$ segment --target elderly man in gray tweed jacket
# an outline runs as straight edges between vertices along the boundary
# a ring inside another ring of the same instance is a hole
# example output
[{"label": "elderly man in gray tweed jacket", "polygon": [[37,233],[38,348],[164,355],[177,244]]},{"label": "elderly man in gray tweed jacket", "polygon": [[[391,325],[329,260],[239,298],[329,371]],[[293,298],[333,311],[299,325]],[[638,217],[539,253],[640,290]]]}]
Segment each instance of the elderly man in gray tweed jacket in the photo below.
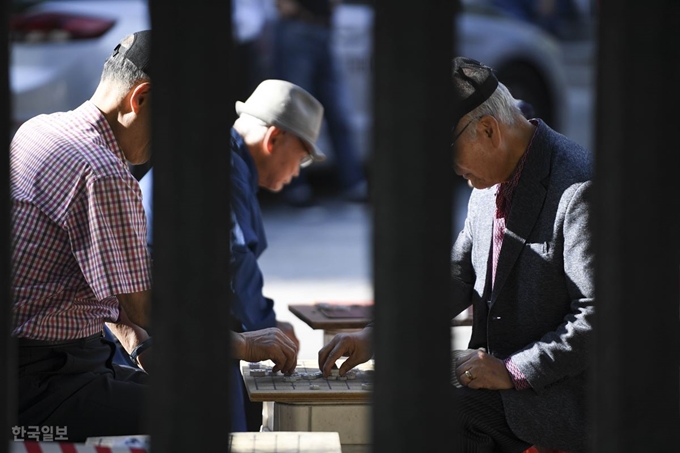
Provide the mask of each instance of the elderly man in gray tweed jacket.
[{"label": "elderly man in gray tweed jacket", "polygon": [[479,452],[521,452],[533,445],[574,452],[588,451],[588,375],[593,337],[594,295],[594,266],[591,205],[593,193],[591,155],[587,150],[553,130],[540,119],[527,120],[517,107],[517,102],[496,78],[491,69],[474,60],[459,57],[454,60],[454,91],[458,97],[458,121],[454,128],[454,170],[473,187],[464,228],[455,242],[452,252],[453,315],[473,306],[473,329],[468,352],[457,358],[454,378],[460,383],[455,392],[457,412],[460,418],[462,451]]},{"label": "elderly man in gray tweed jacket", "polygon": [[[458,432],[451,438],[460,453],[489,452],[521,453],[533,445],[554,451],[588,452],[588,375],[593,337],[594,295],[594,266],[591,206],[593,193],[591,155],[587,150],[553,130],[540,119],[526,119],[516,101],[488,67],[475,60],[457,56],[452,65],[456,112],[453,123],[453,165],[455,172],[465,178],[472,188],[465,225],[453,245],[451,266],[453,292],[451,317],[473,306],[473,328],[468,351],[453,351],[452,383]],[[372,325],[358,332],[339,334],[319,351],[319,365],[326,376],[339,356],[349,356],[340,369],[340,374],[372,357]]]}]

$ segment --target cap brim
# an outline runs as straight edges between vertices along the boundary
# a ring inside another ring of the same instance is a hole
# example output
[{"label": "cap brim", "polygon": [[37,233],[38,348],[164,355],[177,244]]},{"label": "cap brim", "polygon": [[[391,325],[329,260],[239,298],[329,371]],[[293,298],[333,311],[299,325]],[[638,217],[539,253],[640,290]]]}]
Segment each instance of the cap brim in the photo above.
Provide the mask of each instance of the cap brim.
[{"label": "cap brim", "polygon": [[316,145],[311,143],[306,140],[301,138],[301,139],[305,144],[308,151],[311,155],[314,162],[321,162],[326,160],[326,156],[325,155]]},{"label": "cap brim", "polygon": [[240,101],[236,101],[235,104],[235,110],[237,114],[237,115],[241,115],[243,112],[244,102]]}]

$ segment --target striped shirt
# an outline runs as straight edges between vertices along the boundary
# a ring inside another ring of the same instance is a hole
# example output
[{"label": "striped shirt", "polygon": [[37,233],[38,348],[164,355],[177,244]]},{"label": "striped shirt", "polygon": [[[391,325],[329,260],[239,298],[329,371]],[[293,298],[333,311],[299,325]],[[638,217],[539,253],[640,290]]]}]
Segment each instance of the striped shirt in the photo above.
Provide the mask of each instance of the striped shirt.
[{"label": "striped shirt", "polygon": [[10,152],[10,184],[12,204],[12,280],[14,325],[13,336],[39,340],[68,340],[86,337],[100,332],[105,322],[117,321],[119,314],[117,295],[144,291],[151,288],[151,260],[146,247],[146,220],[138,184],[130,172],[124,156],[117,144],[107,120],[95,105],[88,101],[75,110],[38,116],[23,124],[12,141]]}]

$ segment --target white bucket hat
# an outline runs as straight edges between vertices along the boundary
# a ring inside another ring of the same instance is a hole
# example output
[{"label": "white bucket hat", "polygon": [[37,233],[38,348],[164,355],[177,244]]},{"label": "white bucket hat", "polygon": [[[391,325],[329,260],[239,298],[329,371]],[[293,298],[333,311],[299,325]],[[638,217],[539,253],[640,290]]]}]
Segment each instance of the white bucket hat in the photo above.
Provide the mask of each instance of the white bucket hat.
[{"label": "white bucket hat", "polygon": [[238,101],[234,104],[237,115],[246,114],[259,119],[269,125],[276,126],[299,137],[307,146],[313,160],[317,162],[325,160],[326,156],[315,144],[320,132],[323,119],[324,109],[321,103],[305,90],[295,84],[282,80],[271,79],[262,81],[245,102]]}]

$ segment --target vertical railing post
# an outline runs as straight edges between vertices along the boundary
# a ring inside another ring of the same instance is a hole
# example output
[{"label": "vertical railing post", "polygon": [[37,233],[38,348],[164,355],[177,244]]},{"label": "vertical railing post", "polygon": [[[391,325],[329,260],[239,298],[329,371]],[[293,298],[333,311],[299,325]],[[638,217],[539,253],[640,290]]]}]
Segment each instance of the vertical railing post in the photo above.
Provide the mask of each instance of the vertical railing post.
[{"label": "vertical railing post", "polygon": [[231,19],[231,2],[159,0],[152,0],[150,4],[152,31],[153,102],[152,137],[154,168],[154,270],[152,327],[155,340],[149,413],[152,450],[160,452],[228,451],[230,420],[229,382],[233,369],[229,360],[229,305],[230,171],[229,131],[234,101],[230,91]]},{"label": "vertical railing post", "polygon": [[11,440],[11,428],[16,420],[16,357],[15,344],[10,335],[11,331],[12,309],[10,289],[10,276],[11,264],[10,237],[11,205],[9,191],[9,152],[11,113],[11,102],[9,84],[9,32],[8,23],[10,2],[3,2],[0,15],[0,97],[2,101],[0,113],[0,141],[4,145],[0,160],[0,219],[0,398],[0,427],[3,431],[0,437],[0,453],[8,452],[9,444],[7,440]]},{"label": "vertical railing post", "polygon": [[373,448],[376,453],[389,452],[439,451],[450,441],[451,429],[450,411],[441,412],[442,406],[446,407],[450,378],[451,321],[447,316],[450,283],[451,217],[453,181],[452,156],[450,148],[451,112],[451,64],[453,53],[454,1],[425,0],[415,3],[409,0],[375,1],[375,51],[374,104],[375,108],[374,147],[371,172],[374,178],[374,220],[375,336],[376,375],[373,405]]},{"label": "vertical railing post", "polygon": [[675,128],[680,122],[680,92],[677,88],[680,74],[680,3],[652,0],[646,2],[602,0],[600,4],[597,80],[596,169],[597,197],[596,205],[597,301],[594,413],[595,451],[599,453],[617,452],[672,451],[680,445],[677,429],[680,424],[680,329],[679,316],[680,290],[679,261],[680,245],[678,151]]}]

